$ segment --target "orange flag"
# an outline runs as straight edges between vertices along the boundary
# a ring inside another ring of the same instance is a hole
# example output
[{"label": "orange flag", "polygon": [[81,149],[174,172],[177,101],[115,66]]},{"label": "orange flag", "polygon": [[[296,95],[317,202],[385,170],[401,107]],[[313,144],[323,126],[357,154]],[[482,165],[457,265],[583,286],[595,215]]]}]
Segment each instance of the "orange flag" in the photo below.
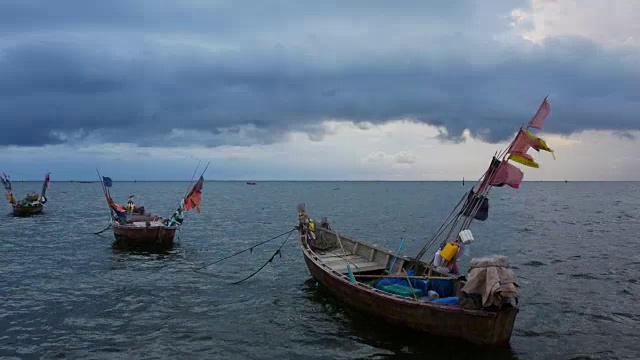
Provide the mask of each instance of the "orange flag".
[{"label": "orange flag", "polygon": [[200,206],[202,199],[202,191],[204,179],[202,175],[193,187],[184,200],[184,209],[187,211],[196,208],[197,212],[200,213]]}]

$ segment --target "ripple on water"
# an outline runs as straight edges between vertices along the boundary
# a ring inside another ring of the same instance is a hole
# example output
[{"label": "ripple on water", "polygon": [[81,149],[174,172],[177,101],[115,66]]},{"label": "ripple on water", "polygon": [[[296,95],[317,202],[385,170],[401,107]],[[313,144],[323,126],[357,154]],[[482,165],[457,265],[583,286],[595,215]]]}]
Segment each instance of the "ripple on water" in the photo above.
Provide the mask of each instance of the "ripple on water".
[{"label": "ripple on water", "polygon": [[[630,241],[640,230],[636,203],[622,199],[640,196],[640,187],[633,183],[528,183],[517,191],[500,190],[493,196],[490,219],[474,225],[473,256],[508,254],[521,284],[520,308],[510,348],[488,350],[413,333],[345,309],[311,280],[295,240],[284,245],[283,254],[252,278],[237,285],[228,285],[258,269],[275,252],[280,239],[196,272],[200,267],[293,227],[296,203],[303,202],[315,217],[327,216],[341,232],[395,250],[402,238],[407,240],[406,254],[416,254],[425,235],[436,231],[443,214],[447,214],[461,197],[459,183],[384,183],[265,182],[254,187],[232,182],[206,182],[202,214],[188,214],[177,244],[167,251],[145,252],[113,245],[112,234],[88,235],[105,227],[106,210],[100,188],[89,184],[53,183],[45,216],[22,220],[7,216],[0,223],[0,356],[11,358],[72,358],[105,359],[118,358],[359,359],[414,358],[461,359],[512,359],[631,358],[639,353],[640,310],[637,305],[640,253],[618,249],[630,249]],[[133,192],[150,210],[170,212],[188,185],[183,183],[119,183],[111,191],[118,200]],[[79,219],[70,231],[67,222],[69,218]],[[597,208],[594,212],[575,211],[584,208]],[[470,258],[465,258],[460,265],[465,269]]]}]

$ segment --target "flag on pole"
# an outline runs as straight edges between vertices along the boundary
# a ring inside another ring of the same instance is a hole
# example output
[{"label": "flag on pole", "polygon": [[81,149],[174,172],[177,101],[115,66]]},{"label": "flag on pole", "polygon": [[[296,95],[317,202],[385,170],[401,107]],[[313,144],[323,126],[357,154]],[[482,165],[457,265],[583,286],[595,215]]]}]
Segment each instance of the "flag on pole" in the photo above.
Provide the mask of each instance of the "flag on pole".
[{"label": "flag on pole", "polygon": [[194,208],[200,213],[200,207],[202,200],[202,191],[204,179],[202,175],[188,194],[184,199],[184,210],[188,211]]},{"label": "flag on pole", "polygon": [[550,105],[547,100],[547,97],[545,97],[537,112],[530,121],[529,126],[530,127],[538,129],[542,129],[544,125],[544,121],[550,112]]},{"label": "flag on pole", "polygon": [[496,172],[494,176],[491,180],[490,185],[500,187],[504,185],[507,185],[513,188],[519,188],[524,176],[523,172],[520,169],[506,161],[503,161]]},{"label": "flag on pole", "polygon": [[112,179],[109,177],[104,177],[103,175],[103,183],[105,187],[112,187]]}]

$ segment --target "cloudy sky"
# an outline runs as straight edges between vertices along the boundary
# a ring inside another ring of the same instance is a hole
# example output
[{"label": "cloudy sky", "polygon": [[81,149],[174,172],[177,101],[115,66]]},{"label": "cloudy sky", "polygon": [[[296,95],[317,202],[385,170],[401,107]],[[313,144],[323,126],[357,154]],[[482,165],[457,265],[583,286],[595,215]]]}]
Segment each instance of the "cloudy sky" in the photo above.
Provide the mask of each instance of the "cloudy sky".
[{"label": "cloudy sky", "polygon": [[373,0],[332,1],[156,0],[64,1],[7,0],[0,3],[0,169],[16,179],[40,179],[48,169],[53,180],[94,179],[96,166],[115,179],[189,179],[198,160],[211,161],[208,179],[441,180],[480,177],[495,152],[504,148],[520,127],[530,119],[547,93],[553,109],[541,134],[556,152],[555,160],[547,153],[533,153],[541,169],[525,168],[525,180],[640,180],[640,4],[635,0],[569,0],[489,0],[481,4],[474,0],[394,2]]}]

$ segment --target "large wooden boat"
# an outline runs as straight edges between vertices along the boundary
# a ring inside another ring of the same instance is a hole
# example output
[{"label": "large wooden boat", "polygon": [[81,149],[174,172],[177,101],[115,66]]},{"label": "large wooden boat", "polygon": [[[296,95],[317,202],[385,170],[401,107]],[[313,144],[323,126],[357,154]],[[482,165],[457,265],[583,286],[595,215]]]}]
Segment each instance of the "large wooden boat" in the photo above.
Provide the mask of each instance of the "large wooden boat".
[{"label": "large wooden boat", "polygon": [[[309,271],[315,279],[341,301],[354,308],[392,323],[437,336],[457,338],[480,345],[497,346],[508,344],[511,336],[518,309],[515,305],[494,311],[465,309],[460,306],[434,302],[424,296],[428,293],[425,289],[439,289],[447,297],[460,295],[460,289],[464,286],[465,278],[440,273],[427,263],[419,262],[417,267],[410,258],[337,234],[331,230],[321,227],[316,229],[316,237],[335,244],[322,250],[314,249],[306,235],[300,231],[300,245]],[[415,269],[417,274],[427,272],[429,275],[410,278],[412,286],[408,288],[410,295],[412,288],[415,295],[406,296],[384,291],[376,287],[382,279],[389,279],[390,274],[400,274],[391,279],[406,279],[409,268]],[[429,287],[428,281],[438,284]],[[349,271],[353,276],[351,281]]]},{"label": "large wooden boat", "polygon": [[17,217],[24,217],[41,214],[47,201],[45,194],[50,182],[50,173],[46,173],[40,194],[33,192],[29,194],[22,200],[16,201],[12,190],[12,186],[8,176],[4,174],[0,177],[5,187],[6,192],[5,197],[12,206],[12,214]]},{"label": "large wooden boat", "polygon": [[[531,148],[553,152],[543,140],[528,131],[530,127],[540,129],[551,108],[545,97],[536,114],[525,128],[521,128],[513,141],[501,155],[501,160],[494,156],[487,170],[469,192],[465,194],[435,235],[425,243],[416,256],[408,257],[341,235],[331,229],[326,218],[317,226],[306,211],[304,204],[298,206],[298,229],[301,250],[310,273],[319,283],[345,304],[383,320],[428,334],[459,339],[482,346],[501,346],[509,344],[518,311],[518,283],[506,257],[495,255],[482,258],[471,259],[468,273],[464,276],[460,274],[456,261],[464,254],[464,248],[474,240],[469,228],[473,220],[485,221],[488,217],[488,195],[491,188],[507,185],[518,189],[523,179],[523,171],[507,161],[513,161],[532,167],[539,167],[527,152]],[[431,261],[425,262],[420,259],[439,240],[440,244]]]}]

